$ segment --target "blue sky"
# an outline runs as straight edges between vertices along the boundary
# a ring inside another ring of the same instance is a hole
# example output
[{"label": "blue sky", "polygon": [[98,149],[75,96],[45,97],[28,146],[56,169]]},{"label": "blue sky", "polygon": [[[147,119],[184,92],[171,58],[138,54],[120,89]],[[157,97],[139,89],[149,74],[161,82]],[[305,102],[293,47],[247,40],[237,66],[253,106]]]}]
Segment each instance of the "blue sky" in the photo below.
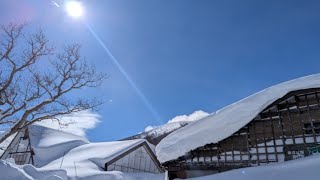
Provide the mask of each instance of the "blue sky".
[{"label": "blue sky", "polygon": [[[52,42],[58,46],[74,42],[82,43],[83,54],[89,62],[95,65],[99,71],[106,72],[109,76],[100,88],[79,92],[75,95],[98,96],[108,101],[100,107],[101,121],[96,128],[88,132],[88,136],[91,141],[103,141],[120,139],[141,132],[147,125],[159,125],[178,115],[189,114],[196,110],[203,110],[207,112],[213,112],[227,105],[274,84],[295,78],[320,72],[320,10],[320,1],[297,1],[291,0],[275,1],[251,1],[179,0],[141,0],[137,1],[127,0],[86,0],[82,1],[85,6],[85,15],[82,21],[68,17],[63,10],[52,5],[50,0],[1,0],[0,13],[0,24],[11,22],[29,22],[29,29],[42,27]],[[150,103],[155,111],[159,116],[159,120],[153,114],[87,28],[85,23],[89,24],[93,30],[106,45],[138,88]],[[63,4],[61,0],[56,2]]]}]

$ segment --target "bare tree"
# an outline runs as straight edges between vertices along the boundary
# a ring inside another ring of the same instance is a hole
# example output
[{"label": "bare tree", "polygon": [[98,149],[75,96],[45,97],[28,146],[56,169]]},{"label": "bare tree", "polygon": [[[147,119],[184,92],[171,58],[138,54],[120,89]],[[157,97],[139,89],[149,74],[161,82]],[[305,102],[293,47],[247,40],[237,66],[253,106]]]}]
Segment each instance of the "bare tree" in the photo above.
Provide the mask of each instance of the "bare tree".
[{"label": "bare tree", "polygon": [[105,76],[99,73],[82,58],[80,54],[80,46],[77,44],[65,47],[60,53],[56,52],[55,48],[51,46],[41,30],[30,34],[25,34],[23,30],[25,25],[9,24],[0,28],[0,120],[0,126],[6,127],[6,132],[0,135],[0,143],[4,141],[9,136],[27,127],[35,122],[47,119],[58,119],[63,115],[97,107],[101,102],[95,99],[86,100],[82,97],[78,98],[67,98],[71,91],[88,87],[96,87],[100,85]]}]

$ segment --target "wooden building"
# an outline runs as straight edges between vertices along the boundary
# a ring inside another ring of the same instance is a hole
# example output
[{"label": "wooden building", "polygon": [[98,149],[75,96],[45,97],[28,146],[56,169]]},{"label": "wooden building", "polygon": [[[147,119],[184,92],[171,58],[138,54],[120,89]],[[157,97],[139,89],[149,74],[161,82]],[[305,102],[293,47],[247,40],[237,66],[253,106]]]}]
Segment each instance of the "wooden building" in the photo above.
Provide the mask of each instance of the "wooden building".
[{"label": "wooden building", "polygon": [[[134,172],[144,172],[153,173],[157,174],[163,172],[159,162],[148,144],[145,140],[130,140],[133,141],[140,141],[140,143],[136,144],[133,146],[129,146],[124,149],[126,150],[122,150],[118,152],[115,152],[115,154],[109,156],[115,157],[108,160],[105,164],[105,170],[108,171],[117,171],[133,173]],[[129,141],[117,141],[120,143],[124,143]]]},{"label": "wooden building", "polygon": [[[68,175],[74,173],[74,163],[82,167],[81,163],[86,163],[96,167],[98,165],[100,170],[105,171],[118,171],[131,173],[142,172],[154,173],[157,174],[163,172],[162,168],[154,153],[154,146],[150,144],[144,139],[140,139],[121,141],[108,142],[92,143],[88,142],[85,138],[72,134],[49,128],[37,125],[33,125],[27,129],[13,135],[5,142],[0,144],[0,159],[5,160],[12,157],[17,165],[31,164],[37,167],[43,167],[51,163],[54,168],[59,167],[68,171]],[[39,144],[41,141],[50,143],[44,146]],[[95,164],[90,160],[94,159],[100,163]],[[79,171],[82,168],[78,167]]]},{"label": "wooden building", "polygon": [[3,151],[4,151],[0,157],[0,159],[4,160],[10,158],[14,159],[16,164],[20,165],[27,164],[33,164],[34,162],[33,157],[34,153],[32,149],[29,134],[28,129],[26,129],[14,134],[5,141],[0,145]]},{"label": "wooden building", "polygon": [[[167,161],[162,164],[169,172],[170,179],[177,178],[186,178],[205,175],[239,168],[255,166],[271,163],[281,162],[305,157],[320,152],[320,88],[308,88],[304,89],[290,91],[283,96],[270,103],[265,103],[267,106],[241,127],[225,138],[213,143],[208,143],[198,147],[174,159]],[[233,116],[241,116],[241,114],[233,114]],[[237,106],[236,102],[231,108]],[[255,94],[251,97],[254,101]]]}]

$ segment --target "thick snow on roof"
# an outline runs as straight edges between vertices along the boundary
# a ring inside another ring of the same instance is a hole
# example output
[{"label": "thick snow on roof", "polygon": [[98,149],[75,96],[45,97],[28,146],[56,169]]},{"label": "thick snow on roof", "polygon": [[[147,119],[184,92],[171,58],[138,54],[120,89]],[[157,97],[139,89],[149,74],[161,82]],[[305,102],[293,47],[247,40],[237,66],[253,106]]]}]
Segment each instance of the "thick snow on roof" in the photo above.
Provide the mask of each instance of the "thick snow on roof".
[{"label": "thick snow on roof", "polygon": [[[51,162],[56,159],[62,157],[66,153],[72,149],[79,146],[90,143],[89,141],[84,137],[68,133],[42,126],[38,125],[32,125],[29,129],[30,139],[32,147],[36,155],[34,157],[35,164],[37,167],[41,167]],[[47,153],[50,152],[50,155]]]},{"label": "thick snow on roof", "polygon": [[[35,152],[34,159],[36,168],[30,165],[26,167],[31,168],[31,172],[27,171],[25,166],[21,166],[22,170],[35,179],[34,177],[43,172],[56,171],[56,170],[65,172],[69,179],[77,178],[76,179],[106,179],[115,180],[113,179],[121,180],[156,179],[154,180],[163,179],[164,174],[136,173],[124,173],[116,171],[105,171],[103,170],[105,163],[120,155],[130,149],[147,141],[142,139],[123,141],[106,142],[96,143],[89,142],[86,138],[76,135],[64,132],[39,125],[33,125],[29,129],[32,147]],[[152,150],[154,150],[154,145],[149,145]],[[1,171],[1,162],[0,164],[0,173]],[[66,179],[65,177],[60,179]]]},{"label": "thick snow on roof", "polygon": [[96,174],[97,172],[101,172],[107,162],[120,155],[133,147],[134,147],[146,141],[140,139],[138,140],[119,141],[111,142],[91,143],[87,144],[74,148],[67,153],[65,155],[43,167],[43,169],[57,169],[61,168],[66,170],[69,177],[76,177],[75,168],[77,172],[77,176],[85,177]]},{"label": "thick snow on roof", "polygon": [[230,136],[248,123],[265,108],[272,103],[292,91],[313,88],[320,88],[320,74],[316,74],[314,75],[308,76],[289,81],[270,87],[248,97],[226,107],[220,110],[215,113],[182,128],[172,133],[163,139],[156,147],[156,153],[160,162],[164,162],[175,159],[192,150],[210,143],[216,143]]}]

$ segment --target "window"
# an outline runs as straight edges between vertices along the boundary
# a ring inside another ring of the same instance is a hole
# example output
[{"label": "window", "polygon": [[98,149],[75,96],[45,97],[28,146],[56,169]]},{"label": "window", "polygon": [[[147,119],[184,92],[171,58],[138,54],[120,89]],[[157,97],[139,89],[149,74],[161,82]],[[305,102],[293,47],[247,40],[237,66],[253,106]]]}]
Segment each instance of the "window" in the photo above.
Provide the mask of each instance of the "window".
[{"label": "window", "polygon": [[27,154],[23,153],[25,154],[19,154],[21,153],[17,154],[12,154],[12,156],[11,156],[15,161],[16,164],[21,165],[26,164],[27,156]]},{"label": "window", "polygon": [[159,170],[157,166],[148,153],[144,147],[141,147],[126,155],[120,159],[107,166],[107,171],[113,171],[113,170],[125,172],[142,172],[159,173]]},{"label": "window", "polygon": [[305,132],[305,134],[313,134],[313,128],[315,133],[316,134],[320,134],[320,122],[310,122],[312,123],[308,123],[304,124]]}]

